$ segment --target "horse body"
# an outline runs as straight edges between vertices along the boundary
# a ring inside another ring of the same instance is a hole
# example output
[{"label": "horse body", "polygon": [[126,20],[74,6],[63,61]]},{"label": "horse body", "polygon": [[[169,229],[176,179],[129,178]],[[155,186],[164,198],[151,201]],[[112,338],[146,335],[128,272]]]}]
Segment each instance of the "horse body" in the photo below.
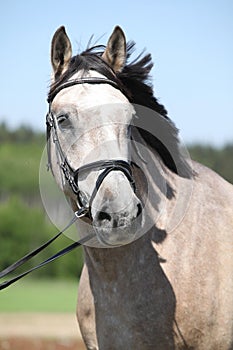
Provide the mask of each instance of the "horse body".
[{"label": "horse body", "polygon": [[[209,169],[195,163],[193,168],[197,171],[191,202],[185,217],[178,227],[168,235],[160,245],[153,242],[157,232],[155,227],[143,237],[130,245],[108,251],[99,249],[85,248],[85,257],[86,265],[80,282],[79,291],[78,314],[80,326],[89,349],[192,349],[209,350],[232,349],[233,321],[233,262],[231,256],[232,252],[233,238],[231,227],[233,227],[233,187]],[[208,206],[204,205],[208,197]]]},{"label": "horse body", "polygon": [[195,349],[231,349],[233,330],[232,326],[233,314],[233,268],[232,253],[233,239],[232,235],[233,219],[233,202],[232,197],[233,187],[213,172],[202,166],[196,164],[197,177],[194,182],[194,188],[189,209],[182,223],[171,235],[170,240],[165,240],[162,246],[157,249],[163,257],[170,256],[168,265],[164,264],[163,268],[174,289],[176,297],[176,320],[188,344]]},{"label": "horse body", "polygon": [[[124,35],[119,26],[115,29],[104,52],[99,57],[88,51],[71,59],[71,45],[63,27],[55,33],[52,43],[53,82],[49,96],[50,108],[57,131],[49,141],[51,167],[57,183],[67,196],[74,210],[78,210],[77,196],[59,167],[64,153],[67,165],[75,175],[76,186],[89,203],[89,217],[79,221],[77,227],[81,237],[95,229],[96,241],[101,243],[100,248],[91,243],[84,247],[85,262],[79,287],[77,314],[84,341],[89,350],[126,350],[168,350],[172,349],[233,350],[233,248],[233,187],[212,171],[194,162],[190,165],[183,157],[178,147],[177,130],[167,116],[166,111],[153,96],[151,88],[144,83],[151,68],[149,55],[132,65],[125,65],[127,54]],[[134,110],[140,115],[140,108],[130,102],[148,107],[159,113],[157,120],[149,111],[141,118],[145,122],[150,120],[149,130],[143,131],[140,125],[131,129],[132,148],[126,140]],[[110,169],[79,172],[76,168],[89,163],[92,170],[94,160],[99,162],[107,158],[129,162],[126,169],[122,166]],[[94,85],[82,82],[82,77],[108,79],[109,84]],[[134,240],[138,228],[145,234]],[[67,81],[72,84],[60,91],[60,86]],[[157,129],[157,137],[151,137],[148,132],[153,133],[153,128]],[[112,104],[110,111],[102,106]],[[132,177],[136,185],[136,193],[131,181]],[[121,88],[115,89],[117,83]]]}]

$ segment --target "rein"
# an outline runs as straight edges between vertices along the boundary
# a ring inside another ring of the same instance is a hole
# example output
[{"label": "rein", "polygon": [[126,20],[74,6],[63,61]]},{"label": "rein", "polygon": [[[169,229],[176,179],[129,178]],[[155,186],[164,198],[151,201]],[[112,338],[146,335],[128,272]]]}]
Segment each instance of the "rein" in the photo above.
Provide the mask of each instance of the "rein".
[{"label": "rein", "polygon": [[[0,283],[0,289],[1,291],[30,273],[40,268],[61,257],[65,255],[71,251],[85,243],[95,236],[94,234],[91,234],[86,237],[62,249],[57,253],[45,260],[40,263],[34,267],[4,282]],[[20,259],[0,272],[0,279],[8,275],[27,262],[37,255],[48,246],[64,233],[77,219],[82,217],[83,213],[80,211],[78,211],[66,227],[52,238],[37,248]]]},{"label": "rein", "polygon": [[[103,181],[108,174],[113,171],[121,171],[126,176],[135,193],[136,189],[135,184],[133,179],[131,166],[136,164],[127,162],[124,160],[103,160],[90,163],[83,166],[75,170],[73,170],[63,152],[59,140],[54,117],[51,111],[51,105],[54,98],[62,89],[70,87],[74,85],[87,83],[90,84],[109,84],[115,88],[120,89],[116,82],[105,78],[98,78],[87,77],[85,78],[77,79],[68,81],[55,88],[53,92],[49,94],[48,100],[49,106],[49,111],[46,117],[47,133],[48,169],[51,168],[49,140],[52,130],[53,136],[53,141],[59,154],[61,162],[60,166],[66,179],[75,195],[77,196],[77,202],[79,209],[74,213],[75,215],[66,227],[52,238],[5,269],[0,272],[0,278],[2,278],[13,272],[18,268],[33,258],[58,238],[78,219],[85,217],[87,217],[92,220],[91,213],[91,205]],[[78,241],[64,248],[57,253],[30,269],[10,279],[0,283],[0,289],[1,291],[30,273],[46,265],[85,243],[96,236],[92,233]],[[88,203],[85,199],[83,194],[79,188],[78,183],[79,174],[84,171],[92,171],[103,170],[97,178],[94,190]]]}]

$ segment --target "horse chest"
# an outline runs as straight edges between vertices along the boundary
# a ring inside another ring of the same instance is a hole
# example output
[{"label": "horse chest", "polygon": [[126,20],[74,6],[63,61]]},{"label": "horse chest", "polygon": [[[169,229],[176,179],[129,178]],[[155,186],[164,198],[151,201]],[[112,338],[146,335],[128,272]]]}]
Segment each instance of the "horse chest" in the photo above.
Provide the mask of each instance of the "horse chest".
[{"label": "horse chest", "polygon": [[139,288],[132,286],[131,293],[118,292],[110,293],[103,295],[102,293],[100,302],[96,304],[96,323],[100,332],[103,344],[108,348],[107,344],[114,344],[116,349],[125,349],[127,344],[127,349],[160,349],[164,348],[168,349],[172,348],[173,341],[171,335],[172,322],[171,317],[174,305],[169,302],[173,297],[167,295],[162,298],[163,290],[153,291],[147,288],[147,293],[142,293]]},{"label": "horse chest", "polygon": [[[134,273],[129,274],[129,269],[125,268],[125,273],[118,273],[113,280],[107,281],[99,278],[98,274],[91,274],[91,280],[90,284],[82,287],[92,296],[89,302],[83,301],[87,305],[83,308],[91,308],[94,315],[93,322],[93,327],[96,331],[96,337],[98,341],[98,345],[100,349],[140,349],[150,350],[173,349],[174,345],[172,336],[173,318],[175,310],[175,298],[171,287],[163,272],[159,266],[154,264],[153,274],[150,269],[141,269],[140,273],[136,268]],[[87,321],[81,320],[85,323]]]}]

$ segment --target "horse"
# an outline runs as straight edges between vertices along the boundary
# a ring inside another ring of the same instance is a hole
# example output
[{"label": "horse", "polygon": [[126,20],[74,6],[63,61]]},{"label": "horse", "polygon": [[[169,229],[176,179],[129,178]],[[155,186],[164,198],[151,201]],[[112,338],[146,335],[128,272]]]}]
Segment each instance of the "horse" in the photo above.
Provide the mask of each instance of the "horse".
[{"label": "horse", "polygon": [[88,350],[168,350],[172,349],[233,350],[233,186],[213,171],[189,158],[181,146],[178,130],[165,108],[154,95],[149,73],[153,65],[151,55],[144,53],[129,62],[135,47],[134,41],[126,42],[125,34],[119,26],[115,27],[105,46],[88,47],[83,53],[72,56],[72,45],[63,25],[54,34],[51,45],[52,78],[48,95],[49,109],[47,124],[49,164],[56,182],[65,195],[72,209],[78,215],[77,230],[81,238],[91,233],[93,238],[83,246],[84,264],[78,291],[77,317],[83,339]]}]

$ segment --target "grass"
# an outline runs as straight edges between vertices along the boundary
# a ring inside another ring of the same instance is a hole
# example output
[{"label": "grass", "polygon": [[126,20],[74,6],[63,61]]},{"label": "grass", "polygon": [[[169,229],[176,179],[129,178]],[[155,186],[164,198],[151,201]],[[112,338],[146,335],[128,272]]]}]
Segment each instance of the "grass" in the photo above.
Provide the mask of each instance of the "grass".
[{"label": "grass", "polygon": [[3,312],[75,312],[77,297],[77,288],[78,282],[70,280],[66,281],[54,280],[37,280],[29,279],[21,282],[18,282],[14,285],[4,290],[0,291],[0,313]]}]

